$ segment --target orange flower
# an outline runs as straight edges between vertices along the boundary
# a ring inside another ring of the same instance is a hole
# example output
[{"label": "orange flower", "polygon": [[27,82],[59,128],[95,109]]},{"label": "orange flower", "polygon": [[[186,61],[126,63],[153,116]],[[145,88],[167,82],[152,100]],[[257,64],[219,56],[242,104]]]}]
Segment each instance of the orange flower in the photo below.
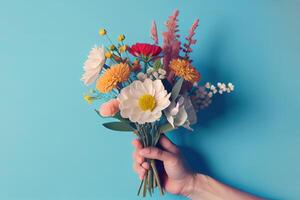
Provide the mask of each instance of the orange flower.
[{"label": "orange flower", "polygon": [[126,82],[124,81],[128,80],[130,73],[130,69],[127,63],[121,63],[119,64],[118,64],[111,66],[111,68],[106,71],[97,81],[96,88],[102,93],[107,93],[111,91],[112,89],[117,87],[119,83]]},{"label": "orange flower", "polygon": [[189,61],[182,59],[173,59],[170,63],[170,68],[172,72],[174,72],[175,75],[181,77],[187,81],[191,82],[192,83],[198,82],[200,79],[200,75],[198,71],[191,65]]}]

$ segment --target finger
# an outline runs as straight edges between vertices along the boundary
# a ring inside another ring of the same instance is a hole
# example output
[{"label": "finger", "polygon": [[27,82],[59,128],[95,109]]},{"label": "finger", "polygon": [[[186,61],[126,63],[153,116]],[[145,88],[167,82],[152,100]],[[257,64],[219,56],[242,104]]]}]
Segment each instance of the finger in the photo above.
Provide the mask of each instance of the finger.
[{"label": "finger", "polygon": [[145,177],[146,170],[147,169],[145,169],[140,165],[137,163],[136,162],[133,166],[133,170],[137,173],[140,179],[143,179],[144,175]]},{"label": "finger", "polygon": [[144,162],[144,157],[142,157],[139,153],[139,151],[136,151],[134,152],[132,157],[133,157],[134,162],[138,162],[136,163],[141,164]]},{"label": "finger", "polygon": [[136,148],[136,150],[133,154],[133,157],[134,161],[138,162],[139,164],[143,164],[142,163],[144,160],[144,158],[140,156],[139,152],[138,154],[139,149],[142,149],[142,145],[140,141],[137,139],[136,139],[132,141],[132,145]]},{"label": "finger", "polygon": [[141,174],[146,172],[146,169],[141,166],[140,164],[136,163],[133,164],[133,169],[136,173]]},{"label": "finger", "polygon": [[177,154],[179,153],[179,150],[166,136],[162,135],[159,141],[162,147],[166,150],[172,153]]},{"label": "finger", "polygon": [[151,167],[150,166],[148,162],[144,162],[140,165],[145,169],[147,170]]},{"label": "finger", "polygon": [[144,161],[144,157],[140,156],[140,155],[137,151],[136,161],[137,163],[142,164]]},{"label": "finger", "polygon": [[164,162],[166,161],[167,162],[175,159],[174,155],[169,152],[165,151],[162,150],[154,147],[147,147],[149,148],[145,148],[139,151],[140,155],[145,157],[147,158],[160,160]]},{"label": "finger", "polygon": [[138,139],[134,139],[132,142],[132,145],[137,149],[142,149],[143,147],[141,143]]}]

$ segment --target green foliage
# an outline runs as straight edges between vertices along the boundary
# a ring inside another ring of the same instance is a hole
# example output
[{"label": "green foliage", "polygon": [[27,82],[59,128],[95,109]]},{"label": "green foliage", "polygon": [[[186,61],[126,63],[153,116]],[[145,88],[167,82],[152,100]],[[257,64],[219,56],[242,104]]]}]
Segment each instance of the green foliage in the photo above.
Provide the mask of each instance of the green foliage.
[{"label": "green foliage", "polygon": [[156,71],[160,68],[162,68],[162,64],[160,59],[158,59],[154,61],[153,65],[153,69]]},{"label": "green foliage", "polygon": [[124,122],[107,122],[109,123],[104,123],[103,126],[111,130],[117,131],[128,132],[132,132],[136,130],[128,123]]},{"label": "green foliage", "polygon": [[171,100],[172,100],[174,101],[178,96],[180,92],[183,82],[183,78],[180,78],[175,84],[171,92]]}]

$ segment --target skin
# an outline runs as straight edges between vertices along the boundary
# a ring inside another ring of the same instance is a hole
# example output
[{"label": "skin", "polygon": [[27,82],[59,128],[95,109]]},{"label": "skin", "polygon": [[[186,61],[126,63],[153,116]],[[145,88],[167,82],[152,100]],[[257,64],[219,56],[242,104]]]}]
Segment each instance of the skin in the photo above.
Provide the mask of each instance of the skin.
[{"label": "skin", "polygon": [[132,143],[135,148],[133,155],[133,169],[138,175],[141,180],[144,178],[146,170],[150,169],[149,168],[149,164],[145,162],[145,158],[155,159],[163,162],[164,169],[163,178],[163,186],[166,191],[173,194],[184,196],[193,200],[222,200],[226,199],[237,200],[259,200],[260,198],[251,195],[228,186],[208,176],[201,174],[197,173],[193,173],[186,168],[182,159],[180,153],[179,149],[166,137],[162,136],[159,142],[163,149],[154,148],[156,147],[143,148],[143,147],[139,140],[135,139]]}]

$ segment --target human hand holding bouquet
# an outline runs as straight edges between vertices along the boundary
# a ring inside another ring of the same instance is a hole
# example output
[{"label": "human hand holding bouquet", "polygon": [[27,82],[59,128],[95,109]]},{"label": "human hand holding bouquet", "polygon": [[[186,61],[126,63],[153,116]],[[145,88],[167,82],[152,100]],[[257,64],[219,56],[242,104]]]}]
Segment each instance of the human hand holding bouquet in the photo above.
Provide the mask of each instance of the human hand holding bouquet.
[{"label": "human hand holding bouquet", "polygon": [[[192,64],[192,60],[190,58],[191,46],[197,42],[193,37],[199,21],[198,19],[194,22],[186,39],[186,42],[182,46],[179,40],[177,20],[179,12],[176,10],[166,23],[167,31],[163,33],[163,43],[162,47],[159,46],[157,30],[155,21],[151,29],[151,34],[154,44],[141,43],[137,43],[131,46],[124,44],[125,36],[121,34],[118,38],[118,43],[114,44],[108,35],[105,29],[100,29],[99,34],[106,37],[111,44],[109,47],[95,47],[91,50],[87,60],[84,64],[84,73],[81,80],[88,86],[96,81],[96,89],[93,89],[83,97],[91,104],[95,100],[103,101],[100,108],[95,111],[102,117],[109,118],[115,118],[115,121],[102,124],[107,128],[116,131],[131,131],[136,134],[143,147],[155,147],[163,133],[177,128],[182,126],[192,131],[190,125],[197,122],[196,112],[208,106],[211,102],[212,97],[217,94],[229,93],[234,90],[234,86],[230,83],[226,85],[218,82],[217,87],[209,83],[202,86],[198,85],[201,77],[200,74]],[[162,186],[159,172],[157,168],[156,158],[147,158],[146,162],[149,168],[144,176],[138,191],[138,195],[146,196],[147,192],[151,195],[157,186],[161,194],[165,194]]]}]

